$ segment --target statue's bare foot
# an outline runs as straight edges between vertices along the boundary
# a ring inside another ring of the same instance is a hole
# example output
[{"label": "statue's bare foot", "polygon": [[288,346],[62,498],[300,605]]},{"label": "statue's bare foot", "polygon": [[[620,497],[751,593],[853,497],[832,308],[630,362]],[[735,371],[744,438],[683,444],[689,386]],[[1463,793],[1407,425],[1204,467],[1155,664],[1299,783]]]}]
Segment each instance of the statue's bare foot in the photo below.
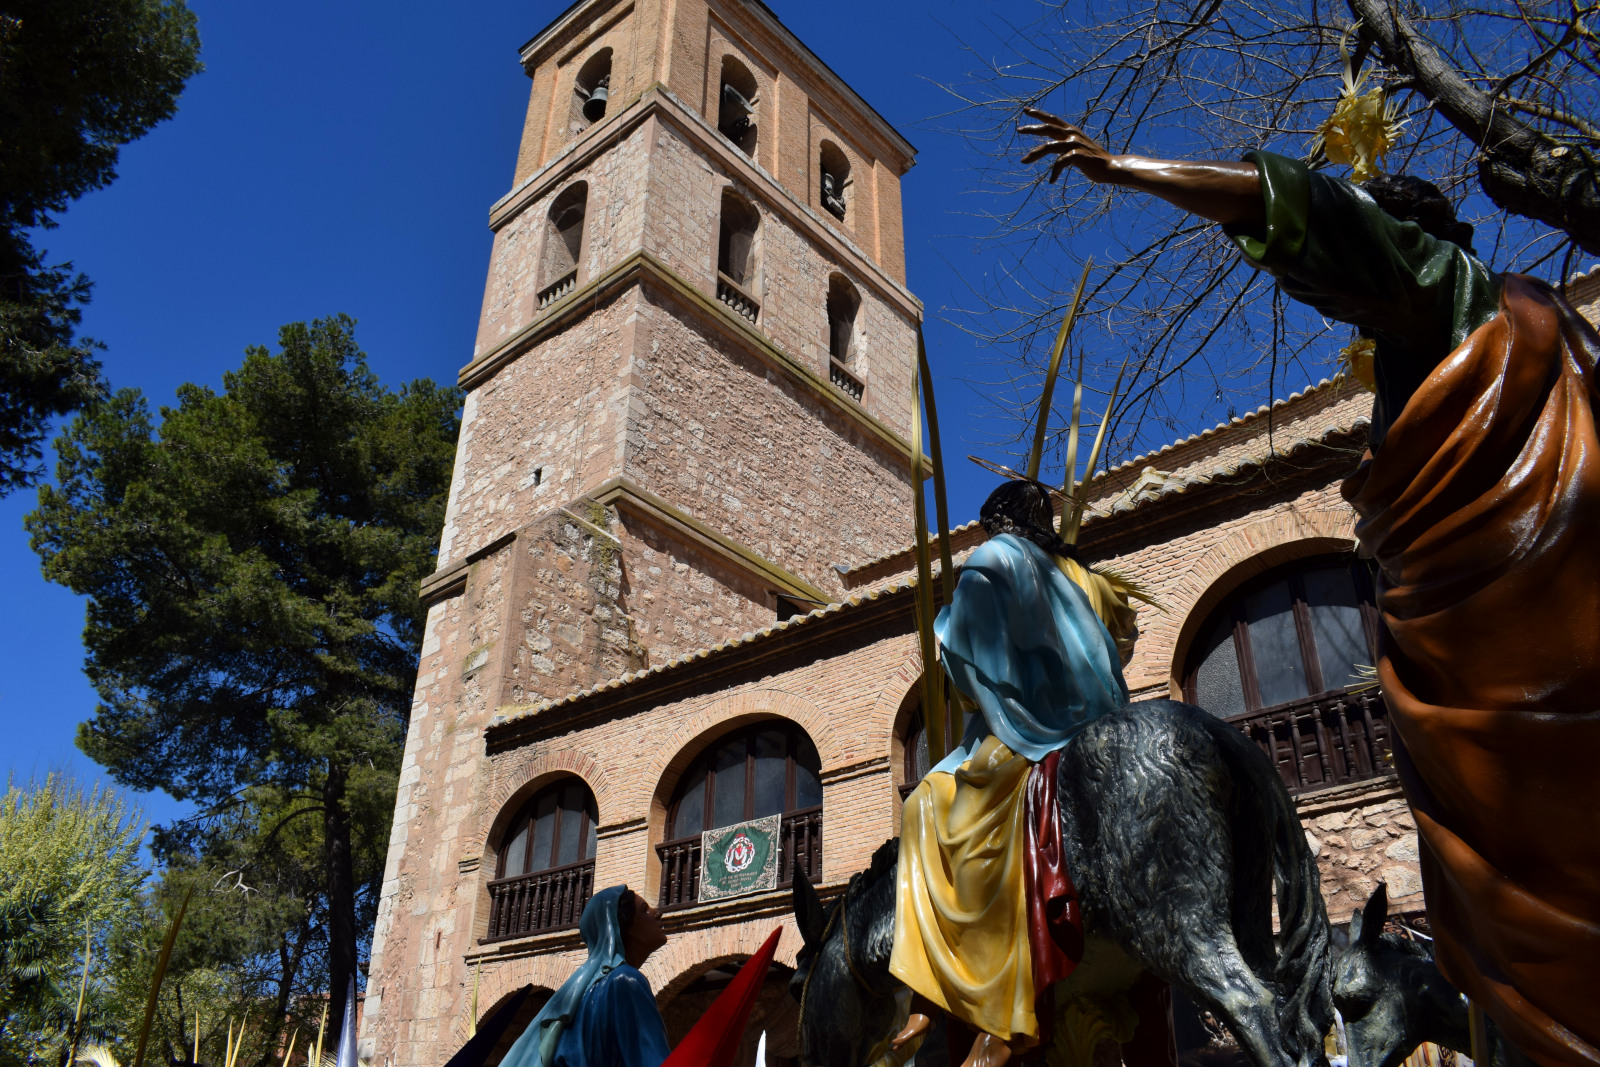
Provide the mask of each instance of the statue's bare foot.
[{"label": "statue's bare foot", "polygon": [[1012,1050],[1005,1041],[983,1031],[974,1043],[968,1056],[964,1062],[962,1067],[1001,1067],[1011,1059]]},{"label": "statue's bare foot", "polygon": [[891,1039],[890,1045],[892,1050],[899,1050],[903,1045],[928,1031],[932,1025],[932,1021],[928,1015],[920,1013],[912,1013],[909,1018],[907,1025]]}]

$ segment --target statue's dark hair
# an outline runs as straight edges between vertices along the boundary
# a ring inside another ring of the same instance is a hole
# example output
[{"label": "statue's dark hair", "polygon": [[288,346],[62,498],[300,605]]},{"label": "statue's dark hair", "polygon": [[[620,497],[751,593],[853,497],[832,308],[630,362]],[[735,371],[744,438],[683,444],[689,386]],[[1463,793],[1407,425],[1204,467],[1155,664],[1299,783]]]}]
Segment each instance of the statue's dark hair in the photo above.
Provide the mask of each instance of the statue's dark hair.
[{"label": "statue's dark hair", "polygon": [[616,907],[617,913],[619,931],[626,935],[635,915],[637,895],[629,889],[624,886],[624,892],[618,896]]},{"label": "statue's dark hair", "polygon": [[1029,480],[1007,480],[992,492],[981,507],[979,515],[980,526],[992,537],[1006,532],[1027,539],[1049,552],[1061,557],[1076,558],[1076,549],[1063,541],[1055,530],[1049,490],[1040,482]]},{"label": "statue's dark hair", "polygon": [[1399,220],[1416,222],[1423,231],[1436,238],[1454,243],[1469,253],[1473,251],[1472,241],[1474,229],[1471,225],[1458,219],[1453,204],[1436,185],[1423,179],[1404,174],[1394,175],[1379,175],[1363,183],[1362,187],[1387,214]]}]

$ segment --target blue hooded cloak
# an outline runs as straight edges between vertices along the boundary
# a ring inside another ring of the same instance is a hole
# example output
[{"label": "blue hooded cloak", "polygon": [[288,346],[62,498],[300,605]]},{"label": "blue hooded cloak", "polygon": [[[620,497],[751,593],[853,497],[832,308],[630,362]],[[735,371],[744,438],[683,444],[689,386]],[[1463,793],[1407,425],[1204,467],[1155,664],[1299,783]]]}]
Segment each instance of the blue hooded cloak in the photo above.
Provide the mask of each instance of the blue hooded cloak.
[{"label": "blue hooded cloak", "polygon": [[627,886],[613,886],[593,895],[583,910],[579,925],[580,935],[590,951],[586,961],[566,980],[507,1053],[501,1067],[658,1067],[670,1052],[664,1026],[646,978],[625,961],[617,905]]},{"label": "blue hooded cloak", "polygon": [[961,567],[956,594],[939,615],[934,626],[941,644],[941,659],[954,685],[979,707],[961,743],[934,769],[951,773],[968,759],[990,732],[1014,752],[1035,763],[1068,743],[1091,721],[1129,702],[1116,644],[1082,590],[1064,574],[1049,554],[1031,542],[1011,534],[1000,534],[976,548]]}]

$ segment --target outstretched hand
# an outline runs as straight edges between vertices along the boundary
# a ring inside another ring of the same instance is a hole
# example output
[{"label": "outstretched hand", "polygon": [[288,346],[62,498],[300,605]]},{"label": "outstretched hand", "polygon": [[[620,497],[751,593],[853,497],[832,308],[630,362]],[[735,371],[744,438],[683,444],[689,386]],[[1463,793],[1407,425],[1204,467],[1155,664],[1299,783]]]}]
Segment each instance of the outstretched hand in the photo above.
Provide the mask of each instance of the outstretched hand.
[{"label": "outstretched hand", "polygon": [[1185,210],[1220,223],[1258,227],[1266,222],[1258,168],[1255,163],[1212,161],[1169,161],[1133,155],[1113,155],[1078,127],[1057,116],[1035,108],[1024,109],[1038,124],[1018,126],[1019,134],[1046,138],[1022,155],[1022,163],[1029,164],[1052,156],[1048,178],[1053,184],[1067,166],[1074,167],[1095,183],[1116,185],[1149,193]]},{"label": "outstretched hand", "polygon": [[1030,149],[1022,158],[1021,163],[1030,164],[1051,155],[1056,157],[1050,164],[1049,181],[1054,184],[1066,166],[1075,166],[1094,182],[1103,183],[1111,180],[1112,156],[1105,148],[1074,125],[1059,117],[1035,108],[1025,108],[1025,114],[1039,121],[1037,125],[1024,125],[1017,127],[1020,134],[1046,138],[1045,142]]}]

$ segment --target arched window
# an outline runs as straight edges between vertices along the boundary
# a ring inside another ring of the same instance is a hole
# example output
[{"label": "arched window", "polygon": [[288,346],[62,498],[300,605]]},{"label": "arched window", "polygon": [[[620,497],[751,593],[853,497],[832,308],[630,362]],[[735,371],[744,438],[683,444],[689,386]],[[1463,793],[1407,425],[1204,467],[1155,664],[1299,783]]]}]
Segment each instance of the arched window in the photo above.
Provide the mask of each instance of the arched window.
[{"label": "arched window", "polygon": [[612,66],[612,49],[603,48],[588,59],[580,69],[574,81],[571,115],[571,132],[576,134],[602,119],[607,113]]},{"label": "arched window", "polygon": [[1365,669],[1374,663],[1378,624],[1370,572],[1350,555],[1317,557],[1276,568],[1238,589],[1209,616],[1189,657],[1184,680],[1185,698],[1217,716],[1227,718],[1259,744],[1276,766],[1291,793],[1385,774],[1388,751],[1387,713],[1380,693]]},{"label": "arched window", "polygon": [[538,307],[543,309],[576,289],[578,265],[581,256],[586,210],[587,184],[578,181],[555,198],[548,212],[541,274],[542,284],[538,294]]},{"label": "arched window", "polygon": [[487,940],[498,940],[576,924],[591,892],[596,849],[597,809],[592,793],[581,780],[569,778],[542,790],[520,807],[503,832],[496,860],[496,878],[490,883],[491,911]]},{"label": "arched window", "polygon": [[758,85],[754,77],[746,67],[732,56],[724,56],[722,62],[717,117],[717,129],[748,156],[754,157],[757,143],[756,112]]},{"label": "arched window", "polygon": [[754,293],[758,263],[756,244],[761,218],[755,208],[731,189],[724,189],[721,200],[718,251],[718,299],[753,323],[759,315],[759,304]]},{"label": "arched window", "polygon": [[678,784],[667,812],[667,841],[657,849],[662,861],[662,905],[685,905],[697,899],[701,833],[705,831],[771,815],[780,815],[779,885],[790,884],[796,862],[814,879],[820,878],[822,799],[819,754],[804,730],[790,723],[767,722],[735,732],[717,741],[693,763]]},{"label": "arched window", "polygon": [[863,376],[855,363],[857,351],[856,338],[860,298],[854,285],[841,274],[832,274],[829,278],[826,306],[830,363],[830,381],[858,402],[863,398],[865,385]]},{"label": "arched window", "polygon": [[853,284],[841,274],[832,274],[829,279],[827,306],[830,356],[841,363],[848,364],[854,362],[855,350],[856,321],[860,305],[860,298]]},{"label": "arched window", "polygon": [[820,202],[824,209],[841,221],[846,220],[847,208],[847,188],[850,183],[850,167],[848,159],[839,147],[831,142],[823,141],[820,152]]},{"label": "arched window", "polygon": [[1293,702],[1361,683],[1358,667],[1373,664],[1377,622],[1368,572],[1351,558],[1321,558],[1276,569],[1235,592],[1211,617],[1195,648],[1185,689],[1191,700],[1216,715],[1227,716]]}]

